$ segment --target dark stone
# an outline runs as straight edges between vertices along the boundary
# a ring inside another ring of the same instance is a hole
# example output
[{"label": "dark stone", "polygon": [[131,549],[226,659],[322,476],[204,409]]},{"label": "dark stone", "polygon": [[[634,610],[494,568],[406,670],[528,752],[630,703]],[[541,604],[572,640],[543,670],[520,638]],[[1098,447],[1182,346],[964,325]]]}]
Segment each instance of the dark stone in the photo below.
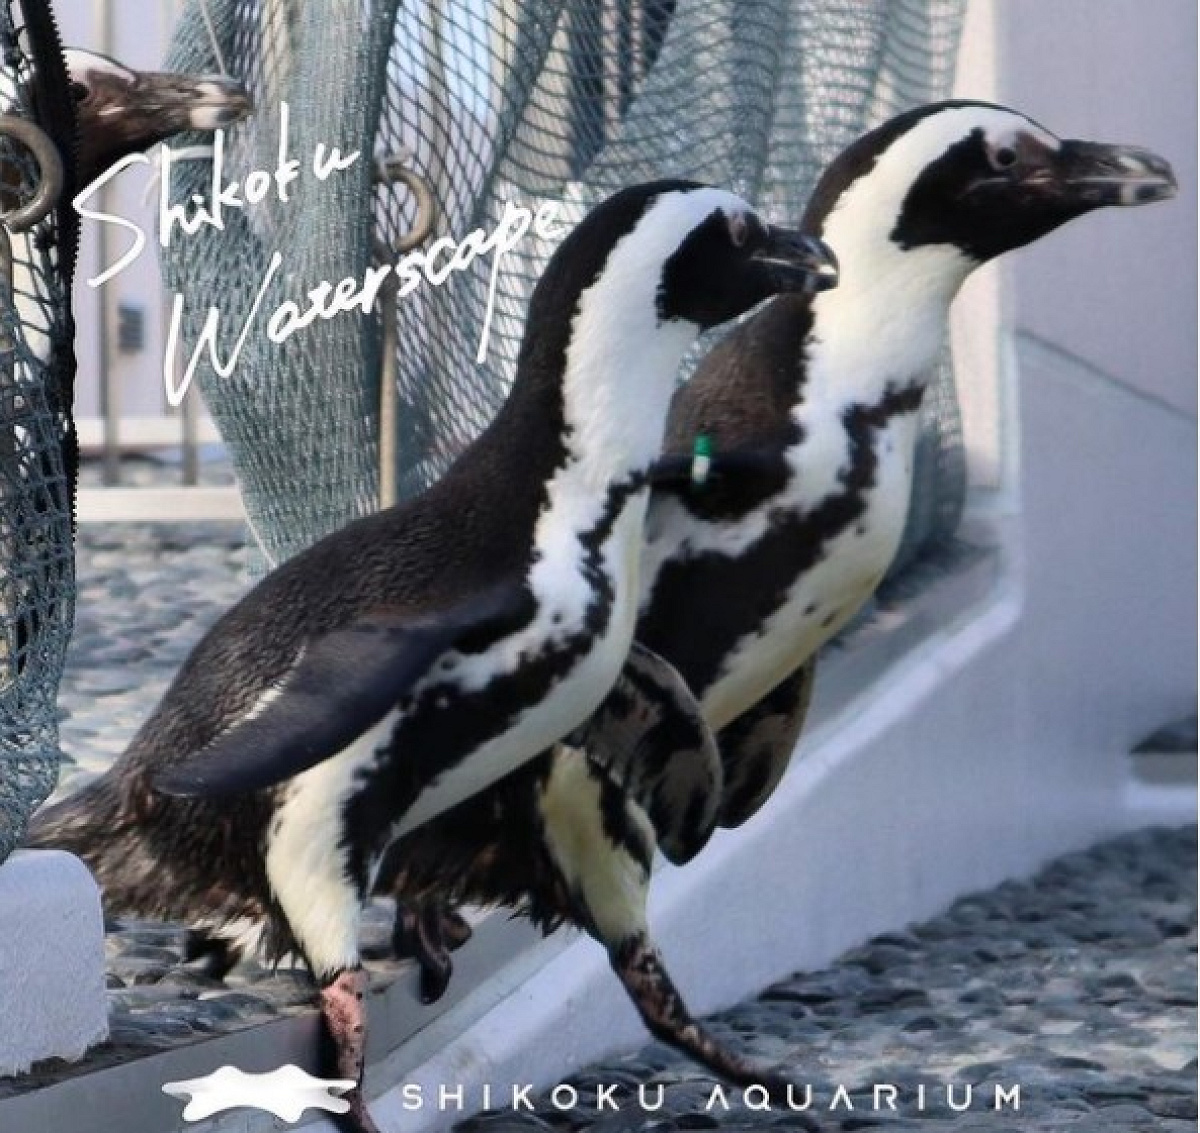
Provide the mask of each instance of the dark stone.
[{"label": "dark stone", "polygon": [[1102,1106],[1120,1102],[1134,1101],[1140,1102],[1149,1097],[1149,1089],[1145,1086],[1132,1083],[1110,1082],[1086,1084],[1079,1089],[1080,1095],[1094,1106]]},{"label": "dark stone", "polygon": [[914,957],[908,948],[889,944],[873,944],[854,951],[846,956],[843,962],[860,966],[872,974],[880,974],[893,968],[911,963]]},{"label": "dark stone", "polygon": [[1045,1066],[1050,1069],[1057,1070],[1081,1070],[1103,1072],[1107,1068],[1102,1064],[1090,1059],[1073,1056],[1050,1056],[1045,1061]]},{"label": "dark stone", "polygon": [[1197,1099],[1194,1093],[1189,1096],[1174,1095],[1159,1093],[1150,1093],[1144,1102],[1146,1109],[1158,1116],[1196,1122],[1198,1115]]},{"label": "dark stone", "polygon": [[939,1030],[944,1023],[938,1017],[930,1015],[921,1015],[907,1022],[901,1029],[908,1033],[916,1033]]}]

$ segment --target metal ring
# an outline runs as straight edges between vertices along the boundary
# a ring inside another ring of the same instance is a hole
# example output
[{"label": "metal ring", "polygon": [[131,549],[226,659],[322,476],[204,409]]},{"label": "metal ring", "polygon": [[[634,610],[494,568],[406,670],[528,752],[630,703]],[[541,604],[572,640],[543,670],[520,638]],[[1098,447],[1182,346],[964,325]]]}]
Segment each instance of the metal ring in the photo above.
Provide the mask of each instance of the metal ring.
[{"label": "metal ring", "polygon": [[62,161],[57,148],[48,135],[31,121],[16,115],[0,113],[0,134],[11,138],[23,145],[31,152],[37,164],[40,178],[36,192],[29,202],[7,213],[0,213],[0,221],[11,233],[24,232],[42,220],[56,204],[63,188],[64,176]]},{"label": "metal ring", "polygon": [[418,206],[417,216],[412,230],[395,245],[394,254],[401,255],[423,243],[432,232],[435,220],[435,202],[433,192],[427,181],[414,171],[401,164],[402,156],[396,155],[382,160],[379,164],[380,180],[390,183],[402,182],[413,194]]}]

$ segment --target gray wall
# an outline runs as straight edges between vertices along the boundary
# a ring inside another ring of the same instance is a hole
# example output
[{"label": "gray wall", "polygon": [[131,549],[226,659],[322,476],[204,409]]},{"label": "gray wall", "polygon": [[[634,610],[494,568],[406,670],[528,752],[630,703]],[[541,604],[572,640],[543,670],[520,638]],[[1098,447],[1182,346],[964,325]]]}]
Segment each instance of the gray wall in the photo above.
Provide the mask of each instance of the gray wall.
[{"label": "gray wall", "polygon": [[1008,392],[1019,402],[1017,471],[1030,583],[1030,619],[1048,619],[1062,630],[1029,658],[1080,735],[1111,755],[1169,717],[1196,710],[1196,195],[1196,0],[997,0],[998,97],[1036,117],[1058,134],[1143,144],[1172,160],[1181,187],[1177,200],[1144,208],[1112,209],[1084,218],[1015,257],[1007,267],[1006,318],[1013,325],[1015,369]]},{"label": "gray wall", "polygon": [[1197,6],[1195,0],[997,0],[1000,98],[1030,114],[1059,135],[1143,144],[1173,161],[1182,190],[1176,202],[1152,208],[1109,212],[1083,220],[1014,259],[1014,320],[1018,330],[1041,338],[1074,355],[1112,379],[1196,419],[1196,203]]}]

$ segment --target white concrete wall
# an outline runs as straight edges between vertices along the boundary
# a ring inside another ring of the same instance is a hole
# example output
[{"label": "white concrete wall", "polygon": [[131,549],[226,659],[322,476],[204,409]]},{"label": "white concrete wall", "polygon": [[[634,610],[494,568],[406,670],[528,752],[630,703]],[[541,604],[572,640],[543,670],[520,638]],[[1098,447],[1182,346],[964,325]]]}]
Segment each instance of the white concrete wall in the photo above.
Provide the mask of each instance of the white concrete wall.
[{"label": "white concrete wall", "polygon": [[58,851],[18,851],[0,864],[0,1078],[26,1072],[33,1063],[50,1058],[79,1059],[90,1046],[108,1037],[107,1001],[105,992],[103,923],[97,884],[77,858]]}]

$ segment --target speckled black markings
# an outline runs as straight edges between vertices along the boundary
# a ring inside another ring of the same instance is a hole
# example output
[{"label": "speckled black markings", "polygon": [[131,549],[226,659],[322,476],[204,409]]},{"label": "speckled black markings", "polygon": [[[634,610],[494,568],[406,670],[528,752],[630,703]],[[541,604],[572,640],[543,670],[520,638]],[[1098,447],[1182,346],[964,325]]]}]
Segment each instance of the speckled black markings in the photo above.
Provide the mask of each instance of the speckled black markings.
[{"label": "speckled black markings", "polygon": [[[344,805],[342,847],[346,851],[350,874],[365,900],[372,865],[389,843],[395,821],[413,804],[421,790],[492,736],[504,733],[526,709],[538,703],[581,662],[609,625],[615,596],[612,581],[603,567],[603,549],[613,527],[634,494],[645,489],[645,474],[636,474],[610,487],[599,519],[593,529],[581,534],[582,570],[592,594],[580,629],[533,656],[526,654],[519,669],[493,678],[485,687],[466,693],[451,679],[430,684],[412,702],[378,752],[377,764],[360,772],[357,789]],[[462,651],[472,653],[472,642],[466,641]],[[475,647],[487,648],[494,638]]]},{"label": "speckled black markings", "polygon": [[[890,389],[873,405],[854,404],[845,409],[842,420],[850,443],[849,461],[838,477],[842,487],[805,512],[779,509],[775,521],[758,540],[735,558],[713,551],[667,562],[659,572],[636,634],[649,648],[671,658],[698,698],[719,679],[724,665],[739,642],[757,631],[783,604],[795,580],[824,556],[827,544],[850,527],[866,508],[866,493],[874,486],[878,459],[874,444],[875,433],[897,416],[918,411],[924,388],[916,384]],[[704,611],[702,632],[687,632],[697,624],[696,611]],[[688,636],[686,645],[680,644],[680,633]],[[713,602],[711,595],[721,595],[720,602]]]},{"label": "speckled black markings", "polygon": [[560,925],[572,903],[558,870],[548,855],[536,798],[550,768],[549,758],[542,755],[497,783],[485,793],[477,794],[412,831],[389,849],[380,868],[379,891],[396,891],[412,902],[445,900],[451,903],[486,901],[527,911],[532,922],[547,933]]},{"label": "speckled black markings", "polygon": [[[618,680],[594,715],[569,738],[569,744],[588,753],[589,760],[601,768],[644,810],[656,832],[659,845],[667,859],[677,864],[690,860],[703,847],[715,826],[722,776],[719,752],[699,707],[674,667],[635,641]],[[624,826],[631,822],[622,812],[620,819]]]},{"label": "speckled black markings", "polygon": [[[69,846],[100,876],[110,910],[192,920],[275,919],[275,935],[288,944],[292,939],[270,896],[263,855],[278,788],[231,800],[167,798],[153,790],[154,777],[202,750],[253,707],[266,690],[284,678],[304,642],[316,640],[384,607],[391,617],[428,618],[495,584],[497,577],[522,578],[529,567],[530,534],[546,502],[549,479],[570,459],[561,380],[572,328],[564,303],[572,304],[598,278],[613,247],[639,221],[649,203],[669,184],[619,193],[600,207],[601,223],[574,229],[535,288],[518,365],[519,379],[494,421],[431,491],[406,503],[349,524],[280,566],[224,615],[189,655],[164,697],[111,773],[62,804],[41,811],[32,825],[29,844]],[[480,730],[465,722],[471,713],[435,711],[427,697],[411,727],[417,745],[405,751],[436,771],[435,753],[444,741],[432,723],[459,729],[444,746],[458,756]],[[612,488],[602,521],[585,538],[585,571],[600,584],[587,633],[607,619],[612,599],[600,565],[600,548],[622,506],[643,484],[638,477]],[[530,704],[589,644],[582,634],[501,683],[518,704]],[[363,799],[368,838],[351,846],[351,877],[362,879],[370,856],[381,851],[391,819],[381,797]],[[485,693],[478,698],[456,697],[453,706],[506,720],[511,714]],[[416,797],[415,768],[393,769],[399,799]],[[489,641],[513,632],[533,616],[532,601],[508,626],[490,626]],[[487,645],[467,634],[455,646],[468,652]]]},{"label": "speckled black markings", "polygon": [[[830,968],[786,980],[763,997],[705,1024],[714,1035],[774,1065],[788,1061],[801,1081],[967,1081],[962,1066],[1023,1080],[1022,1114],[878,1114],[879,1128],[968,1133],[1195,1133],[1195,828],[1182,831],[1147,831],[1059,861],[1030,882],[1014,882],[964,901],[930,922],[879,939]],[[80,586],[87,599],[61,693],[72,714],[63,724],[71,749],[86,740],[85,759],[65,769],[76,780],[99,770],[105,739],[115,751],[194,640],[238,592],[229,582],[244,565],[244,530],[232,525],[101,526],[80,530]],[[109,927],[107,943],[112,1042],[93,1049],[80,1063],[58,1063],[0,1082],[0,1099],[111,1063],[312,1010],[313,984],[301,971],[243,964],[225,985],[182,961],[185,938],[182,926],[124,921]],[[659,1122],[663,1133],[705,1122],[731,1130],[787,1126],[788,1113],[703,1112],[714,1083],[661,1042],[625,1058],[575,1074],[582,1105],[568,1114],[508,1114],[464,1123],[467,1130],[556,1127],[617,1133]],[[377,983],[409,971],[389,959],[390,905],[379,902],[364,909],[362,948]],[[636,1109],[636,1088],[642,1082],[663,1083],[667,1102],[657,1115]],[[593,1111],[596,1082],[617,1083],[622,1115]],[[131,692],[92,692],[116,670]],[[828,1133],[846,1133],[848,1114],[822,1118]],[[115,611],[117,627],[86,614],[99,607]],[[155,581],[133,588],[129,580],[152,570]],[[1062,1059],[1081,1059],[1102,1069],[1073,1068]],[[876,1115],[858,1113],[859,1130]]]},{"label": "speckled black markings", "polygon": [[724,789],[719,823],[725,827],[736,827],[756,813],[782,778],[801,733],[811,698],[816,668],[816,659],[810,659],[753,706],[719,732],[717,738],[724,769]]}]

